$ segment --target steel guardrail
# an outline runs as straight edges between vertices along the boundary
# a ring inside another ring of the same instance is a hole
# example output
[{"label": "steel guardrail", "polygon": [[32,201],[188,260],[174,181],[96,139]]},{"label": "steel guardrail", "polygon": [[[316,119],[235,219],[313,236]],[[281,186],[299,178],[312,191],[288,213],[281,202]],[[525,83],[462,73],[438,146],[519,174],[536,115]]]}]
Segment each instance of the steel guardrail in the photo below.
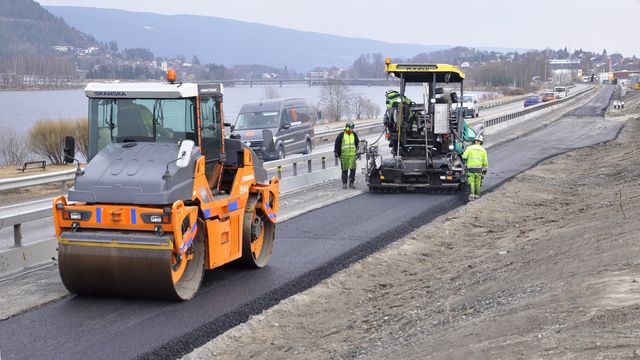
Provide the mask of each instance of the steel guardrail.
[{"label": "steel guardrail", "polygon": [[490,102],[485,102],[481,103],[479,108],[482,109],[486,109],[504,105],[513,103],[524,100],[527,96],[531,96],[529,95],[518,95],[520,96],[507,97],[502,99],[489,101]]},{"label": "steel guardrail", "polygon": [[488,119],[482,120],[485,127],[493,126],[509,120],[517,118],[545,108],[563,103],[574,99],[578,96],[587,92],[591,91],[595,89],[595,87],[586,87],[588,88],[579,91],[571,95],[561,99],[546,102],[535,105],[528,107],[523,110],[511,113],[495,116]]},{"label": "steel guardrail", "polygon": [[40,174],[28,176],[0,179],[0,191],[9,191],[31,186],[44,185],[54,183],[64,183],[75,179],[75,169],[71,169],[69,170]]},{"label": "steel guardrail", "polygon": [[[22,247],[22,239],[21,224],[42,219],[52,216],[52,199],[47,199],[45,200],[39,201],[26,204],[25,203],[8,206],[2,208],[2,213],[0,213],[0,229],[9,227],[13,227],[14,247]],[[34,208],[27,210],[22,210],[25,206],[33,203],[37,204]]]}]

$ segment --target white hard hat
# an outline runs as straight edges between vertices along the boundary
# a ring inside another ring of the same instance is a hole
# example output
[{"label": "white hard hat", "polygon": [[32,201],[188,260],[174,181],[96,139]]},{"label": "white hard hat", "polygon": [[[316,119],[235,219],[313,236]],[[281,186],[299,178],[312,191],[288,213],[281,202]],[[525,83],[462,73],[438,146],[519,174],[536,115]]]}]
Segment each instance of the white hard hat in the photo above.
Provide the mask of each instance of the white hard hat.
[{"label": "white hard hat", "polygon": [[484,141],[483,137],[482,135],[478,135],[475,139],[475,140],[480,142],[483,143]]}]

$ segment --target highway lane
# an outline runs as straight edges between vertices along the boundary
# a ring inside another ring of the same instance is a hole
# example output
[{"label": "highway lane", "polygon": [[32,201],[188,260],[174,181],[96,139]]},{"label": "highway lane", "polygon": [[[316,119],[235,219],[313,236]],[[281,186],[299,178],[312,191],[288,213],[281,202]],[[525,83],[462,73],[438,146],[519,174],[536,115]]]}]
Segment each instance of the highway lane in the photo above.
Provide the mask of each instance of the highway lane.
[{"label": "highway lane", "polygon": [[[365,194],[305,214],[279,224],[272,262],[262,271],[248,271],[229,267],[208,273],[202,288],[197,297],[187,303],[174,303],[155,301],[72,297],[0,322],[0,347],[4,359],[30,359],[34,358],[67,359],[92,358],[96,359],[131,358],[147,353],[149,358],[175,358],[202,344],[229,328],[246,320],[249,315],[256,313],[342,269],[358,259],[397,239],[460,203],[458,195],[408,194]],[[606,122],[597,114],[612,94],[609,88],[594,99],[590,110],[579,109],[569,116],[525,137],[491,148],[489,153],[490,173],[485,182],[486,190],[490,190],[520,172],[553,155],[615,138],[622,124]]]}]

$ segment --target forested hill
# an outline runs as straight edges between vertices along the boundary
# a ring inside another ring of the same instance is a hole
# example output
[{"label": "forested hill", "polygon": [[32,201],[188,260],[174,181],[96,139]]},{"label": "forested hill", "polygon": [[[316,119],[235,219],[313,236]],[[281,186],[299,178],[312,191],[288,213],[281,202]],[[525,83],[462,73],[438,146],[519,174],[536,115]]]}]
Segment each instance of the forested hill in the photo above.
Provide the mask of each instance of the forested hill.
[{"label": "forested hill", "polygon": [[32,0],[0,0],[0,49],[0,55],[9,56],[13,55],[36,54],[40,55],[53,53],[52,45],[70,46],[84,48],[92,46],[96,43],[93,38],[67,25],[62,18],[56,17]]},{"label": "forested hill", "polygon": [[[208,16],[182,15],[165,15],[109,9],[60,6],[45,7],[54,14],[61,16],[70,24],[104,42],[116,41],[121,48],[148,48],[157,56],[167,57],[181,54],[188,59],[196,54],[202,62],[223,64],[227,66],[242,64],[260,64],[283,68],[284,66],[305,72],[317,66],[334,66],[346,68],[363,53],[378,53],[393,57],[409,57],[422,52],[427,52],[450,47],[445,45],[416,45],[387,42],[302,31],[260,24]],[[437,40],[435,36],[431,35],[423,39],[427,43]],[[326,26],[330,26],[329,18]]]}]

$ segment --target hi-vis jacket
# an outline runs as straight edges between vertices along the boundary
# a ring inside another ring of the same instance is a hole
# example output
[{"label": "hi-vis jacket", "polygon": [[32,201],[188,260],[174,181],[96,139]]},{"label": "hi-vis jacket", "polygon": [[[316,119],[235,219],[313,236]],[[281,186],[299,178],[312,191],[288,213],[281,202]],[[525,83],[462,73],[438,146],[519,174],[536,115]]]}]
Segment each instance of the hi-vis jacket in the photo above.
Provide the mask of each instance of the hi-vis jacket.
[{"label": "hi-vis jacket", "polygon": [[[387,109],[391,108],[395,104],[400,101],[400,93],[396,91],[388,91],[386,95],[386,105]],[[404,96],[403,95],[402,102],[406,105],[410,105],[412,102],[408,97]]]},{"label": "hi-vis jacket", "polygon": [[482,146],[477,144],[474,144],[467,147],[462,155],[462,159],[466,161],[466,167],[469,172],[481,172],[484,167],[484,169],[488,168],[487,152]]},{"label": "hi-vis jacket", "polygon": [[[350,136],[344,131],[337,136],[334,146],[334,153],[339,157],[347,156],[351,156],[355,157],[359,140],[357,135],[354,131]],[[347,152],[343,151],[347,150]]]}]

